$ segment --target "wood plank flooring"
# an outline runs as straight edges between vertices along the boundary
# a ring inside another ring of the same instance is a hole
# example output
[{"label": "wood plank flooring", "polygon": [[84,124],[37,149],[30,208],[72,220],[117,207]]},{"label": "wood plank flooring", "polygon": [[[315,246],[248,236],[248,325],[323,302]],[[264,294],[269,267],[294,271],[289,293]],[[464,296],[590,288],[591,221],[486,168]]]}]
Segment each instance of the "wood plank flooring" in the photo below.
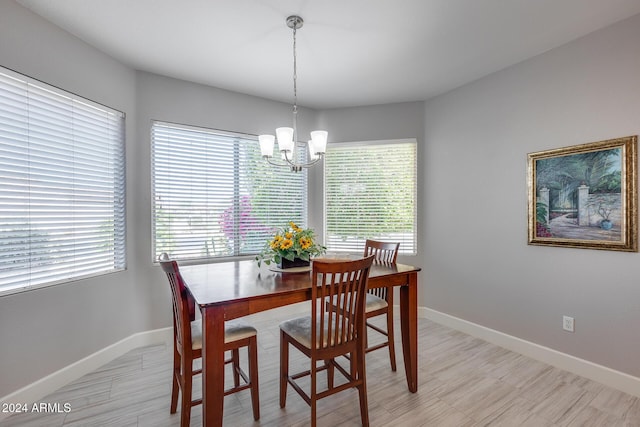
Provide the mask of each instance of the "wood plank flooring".
[{"label": "wood plank flooring", "polygon": [[[640,426],[640,399],[542,363],[424,319],[419,319],[419,391],[414,394],[407,391],[400,341],[397,345],[398,372],[391,372],[386,350],[369,353],[367,357],[369,412],[372,426],[440,426],[463,427],[498,426],[515,427],[582,426],[625,427]],[[71,412],[48,414],[32,413],[15,415],[0,423],[2,427],[108,426],[127,427],[148,427],[179,426],[179,414],[169,415],[172,349],[161,345],[136,349],[50,395],[41,401],[71,405]],[[226,426],[305,426],[309,424],[310,409],[293,390],[289,389],[286,408],[280,409],[278,402],[279,340],[278,323],[292,316],[290,310],[275,310],[251,316],[248,320],[258,328],[261,414],[259,422],[253,422],[249,391],[225,397],[224,422]],[[359,426],[360,421],[357,391],[350,390],[322,400],[318,407],[318,426]],[[302,368],[307,359],[300,357],[292,350],[292,369]],[[202,425],[201,406],[192,410],[192,426]],[[194,392],[199,395],[201,389],[198,376]],[[300,313],[309,307],[306,302],[297,308]],[[371,343],[376,341],[375,333],[370,333]],[[246,363],[246,352],[240,355]]]}]

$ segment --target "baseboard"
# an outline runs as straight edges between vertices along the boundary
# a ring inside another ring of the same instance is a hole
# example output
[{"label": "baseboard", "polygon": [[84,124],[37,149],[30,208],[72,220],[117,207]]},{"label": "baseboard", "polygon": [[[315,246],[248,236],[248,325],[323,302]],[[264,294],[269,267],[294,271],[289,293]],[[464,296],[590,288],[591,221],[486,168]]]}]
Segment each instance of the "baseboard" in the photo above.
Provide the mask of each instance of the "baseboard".
[{"label": "baseboard", "polygon": [[556,367],[595,381],[634,396],[640,397],[640,378],[622,372],[540,345],[452,316],[429,308],[421,307],[419,311],[419,317],[426,318],[443,325],[481,339]]},{"label": "baseboard", "polygon": [[[6,396],[0,398],[0,402],[28,404],[30,406],[69,383],[74,381],[132,350],[139,347],[161,344],[171,345],[173,333],[172,327],[134,334],[92,354]],[[0,421],[12,414],[0,412]]]}]

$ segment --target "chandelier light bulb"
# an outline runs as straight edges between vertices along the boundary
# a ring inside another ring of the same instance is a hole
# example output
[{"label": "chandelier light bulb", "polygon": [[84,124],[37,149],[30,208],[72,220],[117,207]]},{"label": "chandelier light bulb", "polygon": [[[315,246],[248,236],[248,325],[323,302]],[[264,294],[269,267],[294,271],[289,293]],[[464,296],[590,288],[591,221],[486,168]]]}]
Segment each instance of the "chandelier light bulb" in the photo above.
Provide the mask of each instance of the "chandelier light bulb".
[{"label": "chandelier light bulb", "polygon": [[308,142],[309,153],[309,157],[311,161],[313,161],[319,159],[319,155],[316,152],[313,146],[313,142],[314,141],[310,140]]},{"label": "chandelier light bulb", "polygon": [[276,134],[278,142],[279,151],[284,151],[293,152],[294,146],[294,142],[293,140],[294,136],[294,132],[293,128],[289,127],[280,127],[276,129]]},{"label": "chandelier light bulb", "polygon": [[262,157],[272,157],[274,148],[275,138],[273,135],[260,135],[258,136],[260,147]]},{"label": "chandelier light bulb", "polygon": [[315,153],[319,154],[323,154],[326,152],[326,148],[328,135],[327,131],[320,130],[316,130],[311,132],[311,137]]}]

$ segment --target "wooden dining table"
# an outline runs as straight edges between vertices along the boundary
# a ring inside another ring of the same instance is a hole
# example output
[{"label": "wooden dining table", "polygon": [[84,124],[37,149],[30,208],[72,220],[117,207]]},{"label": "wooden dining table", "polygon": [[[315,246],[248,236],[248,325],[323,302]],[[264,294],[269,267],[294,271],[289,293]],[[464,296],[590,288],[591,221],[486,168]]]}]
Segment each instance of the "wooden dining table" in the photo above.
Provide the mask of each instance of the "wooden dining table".
[{"label": "wooden dining table", "polygon": [[[203,426],[222,426],[223,418],[224,382],[224,321],[238,318],[271,309],[310,300],[311,296],[311,276],[310,272],[294,273],[274,271],[273,265],[259,267],[254,260],[243,260],[217,263],[179,266],[187,288],[201,312],[203,332],[202,356]],[[419,267],[400,264],[376,264],[371,267],[368,286],[372,288],[390,284],[399,287],[402,345],[407,385],[410,392],[417,392],[418,353],[417,332],[417,296]]]}]

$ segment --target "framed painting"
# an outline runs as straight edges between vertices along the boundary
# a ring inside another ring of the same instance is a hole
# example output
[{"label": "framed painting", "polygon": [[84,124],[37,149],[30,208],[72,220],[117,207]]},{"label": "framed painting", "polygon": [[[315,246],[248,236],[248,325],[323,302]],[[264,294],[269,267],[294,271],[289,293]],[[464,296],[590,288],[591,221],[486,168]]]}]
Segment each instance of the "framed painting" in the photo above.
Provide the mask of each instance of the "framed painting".
[{"label": "framed painting", "polygon": [[528,244],[539,245],[634,252],[638,251],[637,222],[637,135],[556,149],[528,154]]}]

